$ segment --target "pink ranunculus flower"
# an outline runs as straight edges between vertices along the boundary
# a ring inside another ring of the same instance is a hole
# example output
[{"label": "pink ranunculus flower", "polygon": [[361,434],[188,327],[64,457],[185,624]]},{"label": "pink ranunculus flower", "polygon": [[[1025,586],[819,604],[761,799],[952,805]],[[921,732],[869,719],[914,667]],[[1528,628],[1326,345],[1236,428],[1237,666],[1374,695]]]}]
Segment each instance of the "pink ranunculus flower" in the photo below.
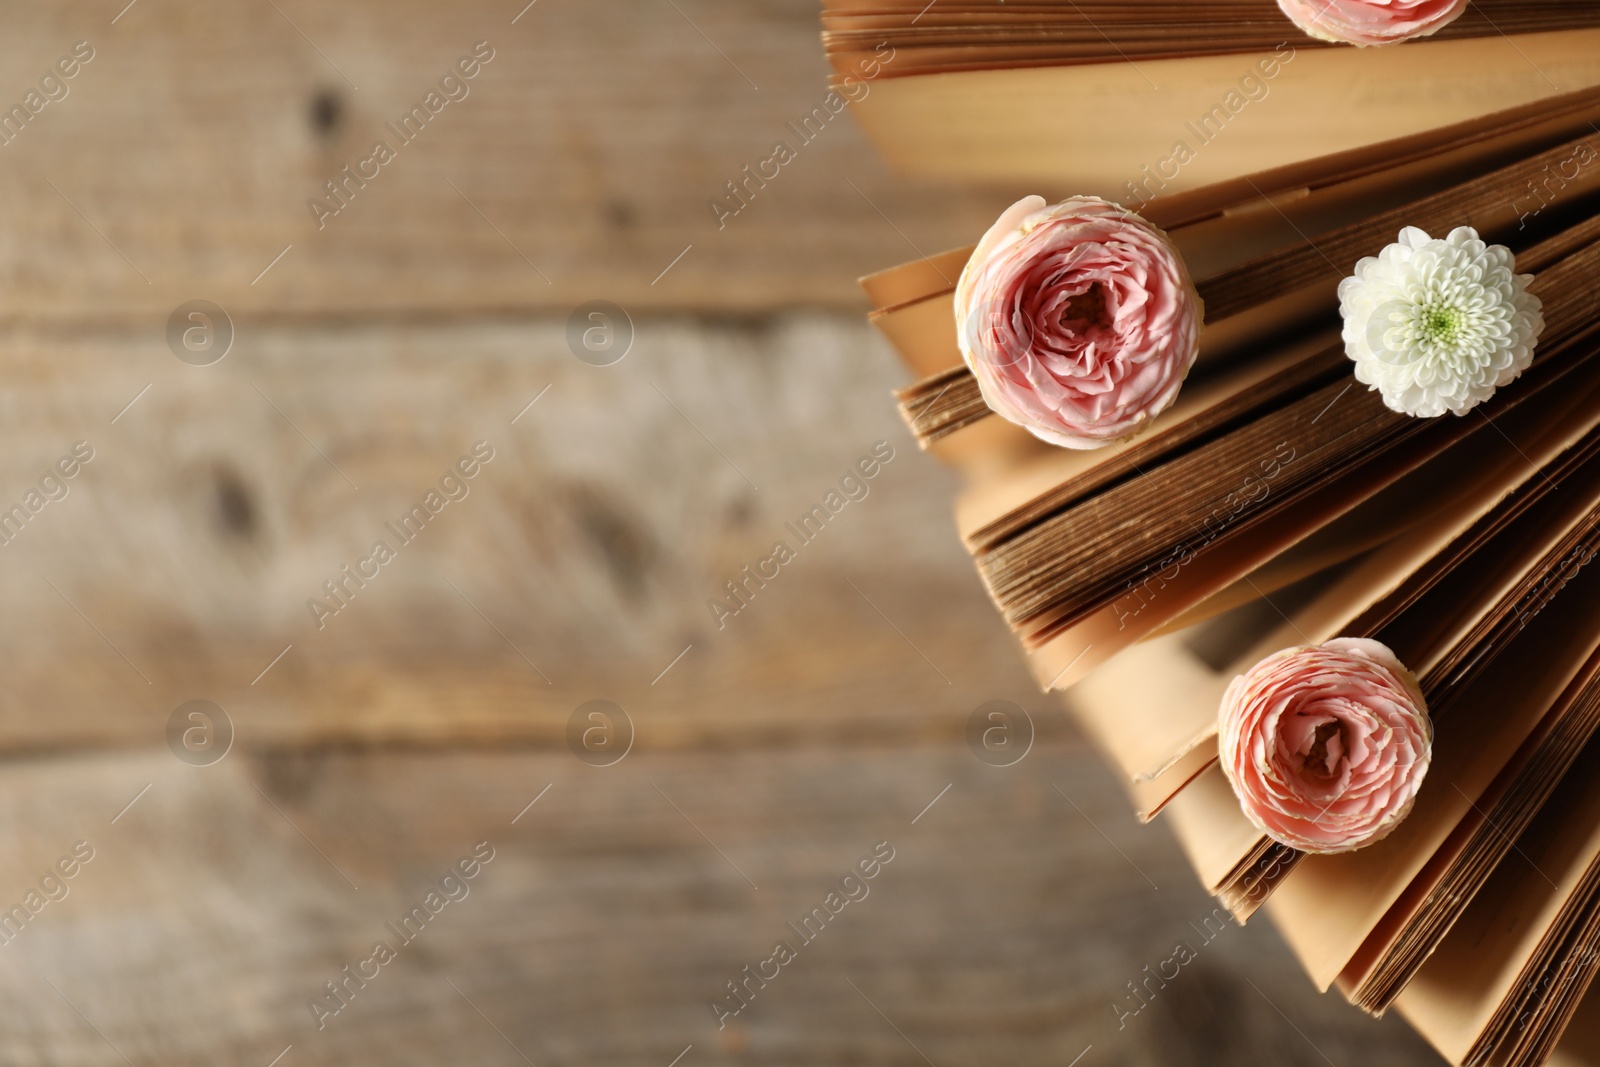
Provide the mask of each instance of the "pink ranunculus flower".
[{"label": "pink ranunculus flower", "polygon": [[1280,8],[1308,35],[1326,41],[1364,46],[1392,44],[1418,37],[1431,35],[1460,16],[1468,5],[1468,0],[1278,0]]},{"label": "pink ranunculus flower", "polygon": [[1339,638],[1318,646],[1289,649],[1265,658],[1244,674],[1235,677],[1222,698],[1218,727],[1220,763],[1251,822],[1273,839],[1307,853],[1349,852],[1382,839],[1409,814],[1431,759],[1432,727],[1418,682],[1385,645],[1369,639]]},{"label": "pink ranunculus flower", "polygon": [[990,408],[1048,443],[1076,449],[1097,449],[1131,434],[1172,403],[1197,355],[1203,307],[1180,253],[1165,233],[1120,205],[1085,196],[1048,207],[1042,197],[1030,196],[1010,207],[984,236],[963,270],[954,294],[959,347]]}]

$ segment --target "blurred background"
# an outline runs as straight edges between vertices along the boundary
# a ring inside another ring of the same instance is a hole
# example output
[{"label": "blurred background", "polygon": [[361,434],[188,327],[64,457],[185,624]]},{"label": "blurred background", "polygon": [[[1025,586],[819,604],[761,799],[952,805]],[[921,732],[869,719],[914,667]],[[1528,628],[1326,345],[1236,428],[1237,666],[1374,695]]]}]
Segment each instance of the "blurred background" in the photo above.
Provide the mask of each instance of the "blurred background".
[{"label": "blurred background", "polygon": [[[1312,989],[1266,925],[1221,923],[1161,825],[1142,826],[1055,704],[1037,694],[952,531],[950,478],[903,433],[890,394],[903,376],[865,322],[855,276],[973,240],[1021,190],[938,187],[899,180],[876,160],[846,110],[831,115],[812,0],[473,3],[113,0],[8,6],[0,22],[0,286],[6,374],[0,393],[0,588],[6,665],[0,698],[0,1061],[9,1064],[682,1064],[1404,1064],[1434,1061],[1396,1019],[1377,1022]],[[782,140],[793,149],[775,178],[749,178]]]}]

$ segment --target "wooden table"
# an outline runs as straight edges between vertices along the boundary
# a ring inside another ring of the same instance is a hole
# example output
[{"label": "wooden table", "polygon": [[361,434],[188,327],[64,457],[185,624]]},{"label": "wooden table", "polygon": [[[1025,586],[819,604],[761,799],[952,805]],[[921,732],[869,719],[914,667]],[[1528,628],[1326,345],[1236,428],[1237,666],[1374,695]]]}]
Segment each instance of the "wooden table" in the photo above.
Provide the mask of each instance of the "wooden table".
[{"label": "wooden table", "polygon": [[[915,185],[888,174],[841,114],[729,219],[710,206],[826,95],[813,3],[652,0],[626,4],[195,3],[30,6],[4,16],[0,64],[16,102],[81,40],[94,54],[0,151],[0,321],[7,374],[0,396],[0,510],[21,504],[78,441],[94,454],[0,545],[5,684],[0,686],[0,900],[19,903],[79,840],[95,855],[0,948],[1,1062],[22,1064],[825,1063],[1418,1063],[1429,1055],[1397,1022],[1376,1023],[1312,990],[1267,927],[1226,928],[1137,1015],[1128,991],[1213,913],[1162,827],[1136,828],[1116,787],[1051,704],[1035,694],[951,530],[949,478],[910,446],[887,396],[899,376],[861,318],[855,274],[972,239],[1017,192]],[[724,1027],[711,1007],[879,841],[896,857]],[[307,1007],[481,841],[495,858],[334,1016]],[[482,40],[494,58],[320,228],[308,206]],[[895,457],[766,583],[742,577],[881,440]],[[1028,709],[1037,744],[1014,768],[985,766],[963,740],[974,708],[998,698]],[[575,713],[596,698],[626,709],[635,740],[621,763],[590,767],[569,748]],[[175,710],[199,698],[226,710],[233,741],[221,760],[195,767],[168,748]],[[575,309],[601,299],[627,312],[633,347],[613,366],[579,360],[568,331]],[[168,318],[195,299],[222,307],[233,338],[221,361],[176,358]],[[389,533],[479,442],[494,454],[413,539]],[[731,618],[708,605],[741,580],[748,604]]]}]

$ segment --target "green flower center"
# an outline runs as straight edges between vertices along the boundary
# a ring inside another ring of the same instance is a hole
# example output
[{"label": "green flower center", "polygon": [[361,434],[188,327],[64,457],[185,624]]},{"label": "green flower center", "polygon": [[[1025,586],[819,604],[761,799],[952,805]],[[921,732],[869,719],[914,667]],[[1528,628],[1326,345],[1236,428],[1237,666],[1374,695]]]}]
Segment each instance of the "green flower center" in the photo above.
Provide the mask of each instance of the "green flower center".
[{"label": "green flower center", "polygon": [[1432,303],[1423,308],[1418,327],[1422,337],[1437,344],[1444,345],[1453,345],[1459,341],[1466,322],[1466,315],[1459,307],[1442,303]]}]

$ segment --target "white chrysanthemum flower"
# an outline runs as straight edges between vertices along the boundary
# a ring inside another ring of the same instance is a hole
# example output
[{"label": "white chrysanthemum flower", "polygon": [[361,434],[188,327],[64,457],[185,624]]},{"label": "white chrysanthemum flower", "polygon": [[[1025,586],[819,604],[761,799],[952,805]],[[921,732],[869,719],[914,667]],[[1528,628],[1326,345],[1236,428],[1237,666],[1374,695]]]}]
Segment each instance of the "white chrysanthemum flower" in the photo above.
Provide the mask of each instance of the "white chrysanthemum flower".
[{"label": "white chrysanthemum flower", "polygon": [[1487,245],[1471,227],[1458,227],[1443,239],[1434,239],[1418,228],[1408,227],[1376,257],[1363,258],[1339,287],[1344,342],[1358,380],[1378,390],[1389,408],[1409,415],[1431,417],[1450,412],[1461,415],[1519,376],[1531,363],[1536,342],[1543,328],[1540,300],[1526,290],[1533,276],[1514,273],[1514,254],[1502,245]]}]

